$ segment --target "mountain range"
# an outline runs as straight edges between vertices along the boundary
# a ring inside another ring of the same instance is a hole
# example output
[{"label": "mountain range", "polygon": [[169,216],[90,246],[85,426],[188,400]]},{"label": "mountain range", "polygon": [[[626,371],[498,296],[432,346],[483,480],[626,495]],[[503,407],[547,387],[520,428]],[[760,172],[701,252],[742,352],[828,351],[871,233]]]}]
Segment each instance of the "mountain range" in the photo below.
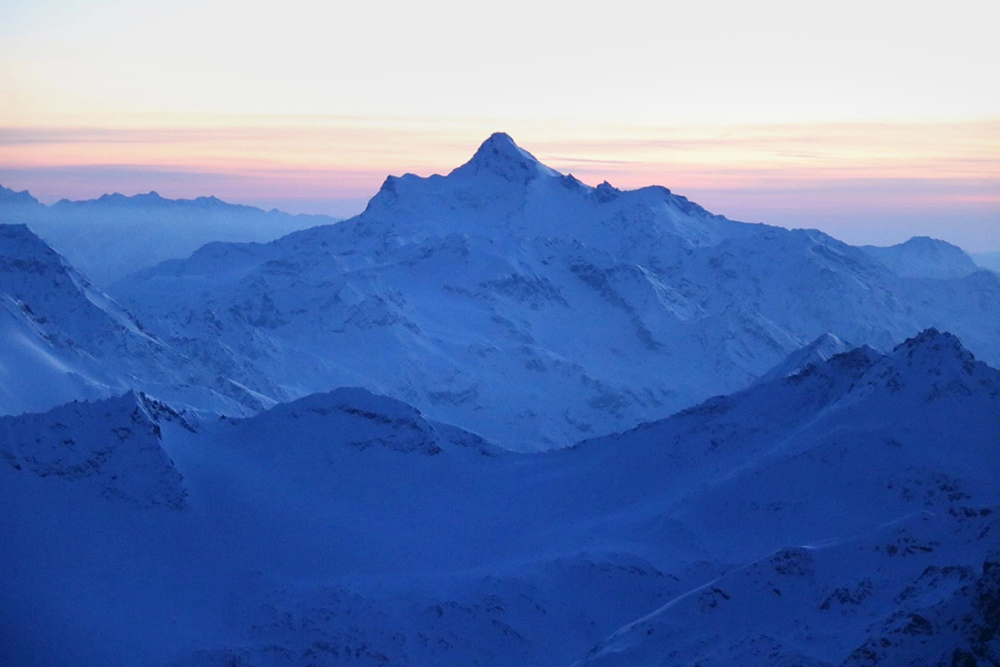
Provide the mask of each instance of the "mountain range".
[{"label": "mountain range", "polygon": [[292,215],[275,210],[266,212],[254,207],[229,204],[214,197],[200,197],[192,200],[163,198],[155,192],[128,197],[117,193],[104,195],[97,199],[81,201],[61,200],[50,206],[43,205],[26,191],[17,192],[0,186],[0,223],[25,224],[98,285],[103,287],[130,274],[166,260],[186,257],[206,243],[214,241],[266,242],[300,229],[335,222],[335,218],[319,215]]},{"label": "mountain range", "polygon": [[[389,177],[359,217],[280,234],[287,217],[204,199],[171,202],[154,194],[43,206],[27,194],[0,189],[0,221],[16,209],[87,236],[86,244],[51,240],[36,221],[0,227],[0,665],[177,667],[492,666],[758,666],[851,667],[1000,665],[1000,278],[945,241],[919,238],[888,248],[850,246],[820,232],[733,222],[659,186],[623,192],[606,183],[593,188],[543,165],[504,134],[495,134],[449,175]],[[224,220],[260,221],[260,242],[244,243],[218,234]],[[122,239],[135,224],[147,225],[167,256],[142,253],[143,235]],[[114,261],[95,285],[85,267],[102,265],[102,251]]]},{"label": "mountain range", "polygon": [[1000,657],[997,608],[1000,603],[1000,488],[1000,372],[977,360],[951,335],[928,329],[885,355],[863,346],[629,431],[546,453],[514,453],[458,428],[430,420],[409,405],[359,389],[341,389],[283,404],[246,419],[192,419],[143,394],[61,406],[47,413],[0,418],[0,536],[5,546],[0,647],[11,664],[252,665],[814,665],[952,664],[954,655],[992,664]]},{"label": "mountain range", "polygon": [[[470,161],[443,177],[389,177],[361,215],[340,223],[311,228],[265,244],[211,243],[184,260],[166,262],[111,286],[109,291],[177,350],[228,365],[253,366],[292,398],[351,384],[406,400],[433,418],[459,425],[522,450],[560,447],[590,436],[626,429],[716,395],[742,389],[798,349],[825,334],[884,350],[928,326],[953,331],[982,359],[1000,364],[1000,275],[977,268],[959,248],[924,238],[886,249],[852,247],[816,230],[795,230],[729,221],[659,186],[623,192],[605,183],[593,188],[544,166],[502,133],[486,140]],[[249,384],[250,389],[278,400],[266,387]]]}]

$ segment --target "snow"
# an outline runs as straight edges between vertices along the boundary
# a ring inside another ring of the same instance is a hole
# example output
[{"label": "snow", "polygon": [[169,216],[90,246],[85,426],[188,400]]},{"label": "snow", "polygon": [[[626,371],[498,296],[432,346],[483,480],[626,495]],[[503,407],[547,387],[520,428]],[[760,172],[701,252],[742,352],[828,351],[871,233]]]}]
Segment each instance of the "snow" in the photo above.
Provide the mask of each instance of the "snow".
[{"label": "snow", "polygon": [[926,237],[914,237],[906,242],[888,247],[865,246],[861,248],[883,263],[900,276],[914,278],[961,278],[979,270],[973,259],[960,248],[943,241]]},{"label": "snow", "polygon": [[[213,242],[101,289],[25,225],[0,225],[0,461],[0,665],[180,667],[374,666],[805,665],[816,667],[997,662],[1000,632],[1000,279],[941,241],[919,239],[888,249],[854,248],[813,230],[788,230],[728,221],[663,188],[592,188],[547,168],[501,133],[447,176],[389,178],[361,216],[260,243]],[[212,198],[176,203],[152,194],[60,205],[86,211],[183,209],[195,222],[231,208]],[[0,190],[0,210],[44,208],[26,194]]]},{"label": "snow", "polygon": [[108,397],[134,388],[152,392],[183,407],[230,414],[247,414],[274,404],[274,400],[240,386],[238,368],[213,367],[176,351],[149,331],[128,310],[99,290],[24,225],[0,225],[0,380],[0,415],[45,410],[72,400]]},{"label": "snow", "polygon": [[[402,402],[355,388],[310,396],[246,419],[190,419],[141,394],[57,408],[46,414],[0,418],[0,500],[8,510],[0,524],[7,553],[0,595],[17,603],[4,609],[1,627],[61,628],[59,637],[35,630],[2,649],[16,662],[44,656],[48,664],[219,665],[291,665],[386,664],[433,665],[854,664],[882,636],[918,656],[922,637],[944,656],[992,619],[975,610],[993,599],[982,568],[997,546],[1000,372],[978,361],[950,334],[928,330],[885,355],[863,347],[812,364],[796,375],[765,382],[630,431],[550,453],[513,453],[460,429],[434,421]],[[949,622],[969,611],[961,631]]]},{"label": "snow", "polygon": [[[735,665],[840,665],[903,664],[901,651],[885,650],[895,642],[905,643],[909,635],[918,635],[910,657],[923,665],[932,656],[950,665],[953,649],[962,643],[938,637],[960,615],[950,615],[936,627],[920,614],[924,605],[915,596],[922,592],[936,604],[947,601],[981,572],[986,554],[970,558],[969,544],[983,545],[976,532],[997,527],[996,517],[978,515],[958,525],[953,519],[921,512],[878,527],[850,539],[813,546],[783,549],[735,570],[673,600],[651,614],[625,626],[599,645],[579,665],[626,665],[634,667],[668,664]],[[897,628],[892,642],[873,637],[859,647],[855,642],[873,627]],[[886,661],[868,659],[869,644],[891,657]],[[937,652],[927,646],[932,642],[946,650]]]},{"label": "snow", "polygon": [[791,354],[783,361],[762,376],[757,382],[767,382],[788,377],[799,373],[811,364],[825,361],[834,356],[849,351],[849,346],[833,334],[827,333],[820,336],[812,342]]},{"label": "snow", "polygon": [[[716,395],[741,389],[765,374],[788,355],[826,333],[848,342],[886,349],[928,326],[953,331],[982,358],[1000,364],[1000,277],[981,271],[954,278],[910,278],[895,272],[865,249],[849,246],[815,230],[791,230],[729,221],[659,186],[621,192],[606,184],[593,188],[548,169],[502,134],[490,137],[468,163],[443,176],[390,176],[358,218],[297,232],[267,244],[209,244],[189,257],[141,272],[112,287],[111,292],[185,355],[212,358],[217,366],[236,364],[280,386],[281,396],[243,377],[244,386],[278,401],[353,384],[409,402],[433,418],[459,425],[522,451],[563,447],[581,438],[623,430]],[[925,266],[950,259],[939,253],[922,259]]]}]

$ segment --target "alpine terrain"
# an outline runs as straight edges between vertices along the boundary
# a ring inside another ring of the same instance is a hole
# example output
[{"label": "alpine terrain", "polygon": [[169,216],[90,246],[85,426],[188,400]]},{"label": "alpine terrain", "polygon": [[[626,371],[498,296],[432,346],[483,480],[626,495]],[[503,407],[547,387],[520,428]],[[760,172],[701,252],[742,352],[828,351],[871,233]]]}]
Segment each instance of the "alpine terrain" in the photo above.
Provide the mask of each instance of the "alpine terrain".
[{"label": "alpine terrain", "polygon": [[[56,252],[23,225],[0,225],[0,415],[42,410],[76,399],[107,397],[133,388],[148,391],[182,406],[225,414],[248,414],[274,404],[274,400],[251,391],[232,377],[239,377],[244,370],[236,366],[219,367],[182,354],[149,331],[135,316],[93,285]],[[255,377],[253,382],[267,384],[266,378]]]},{"label": "alpine terrain", "polygon": [[[887,250],[852,247],[815,230],[794,230],[728,221],[659,186],[623,192],[605,183],[594,188],[545,167],[503,134],[494,134],[466,164],[445,176],[388,178],[362,214],[344,222],[300,231],[266,244],[212,243],[183,260],[166,262],[113,285],[110,291],[177,350],[225,365],[251,365],[293,398],[350,384],[405,400],[431,417],[453,423],[519,449],[545,449],[631,427],[710,397],[744,388],[796,350],[828,333],[853,345],[867,344],[884,351],[928,326],[951,331],[984,360],[1000,364],[1000,275],[977,268],[961,250],[943,242],[920,238]],[[250,389],[279,400],[267,387],[250,384]]]},{"label": "alpine terrain", "polygon": [[975,359],[954,336],[928,329],[885,355],[863,346],[629,431],[546,453],[515,453],[455,427],[429,419],[409,405],[356,388],[313,395],[243,419],[192,419],[141,393],[0,419],[0,538],[5,547],[0,584],[0,654],[6,664],[212,666],[235,665],[838,665],[995,664],[1000,657],[1000,485],[1000,372]]},{"label": "alpine terrain", "polygon": [[212,198],[171,201],[152,194],[43,206],[27,194],[0,189],[0,223],[0,243],[0,665],[65,667],[730,667],[1000,666],[1000,274],[980,268],[956,245],[921,237],[888,248],[850,246],[820,232],[730,221],[658,186],[623,192],[606,183],[593,188],[543,165],[504,134],[494,134],[468,162],[446,175],[388,177],[362,214],[341,223],[233,207]]}]

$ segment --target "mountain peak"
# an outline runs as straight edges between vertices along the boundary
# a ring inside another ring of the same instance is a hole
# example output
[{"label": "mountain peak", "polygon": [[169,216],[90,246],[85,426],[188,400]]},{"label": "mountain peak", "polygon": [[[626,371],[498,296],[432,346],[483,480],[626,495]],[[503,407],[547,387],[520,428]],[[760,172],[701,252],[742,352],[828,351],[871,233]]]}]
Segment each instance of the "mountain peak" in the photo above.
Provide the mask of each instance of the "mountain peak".
[{"label": "mountain peak", "polygon": [[927,236],[918,236],[920,235],[912,237],[906,241],[897,245],[919,247],[939,247],[944,246],[956,248],[958,247],[954,245],[942,240]]},{"label": "mountain peak", "polygon": [[768,382],[786,378],[799,373],[811,364],[822,363],[835,356],[846,352],[850,349],[848,345],[834,334],[828,332],[821,335],[810,343],[792,353],[784,360],[758,379],[758,383]]},{"label": "mountain peak", "polygon": [[977,271],[978,267],[969,255],[959,247],[945,241],[925,236],[915,236],[903,243],[888,247],[862,246],[862,250],[874,257],[891,270],[901,276],[912,278],[961,278]]},{"label": "mountain peak", "polygon": [[993,392],[999,391],[997,372],[975,358],[953,334],[929,328],[898,345],[885,357],[877,382],[883,382],[893,393],[910,386],[926,394],[928,400],[947,393],[966,395],[975,387]]},{"label": "mountain peak", "polygon": [[533,155],[518,146],[508,134],[501,132],[496,132],[483,142],[470,161],[453,171],[452,175],[474,175],[491,174],[509,181],[528,183],[541,173],[555,175],[555,172],[542,165]]},{"label": "mountain peak", "polygon": [[55,206],[75,208],[81,207],[92,208],[110,207],[128,209],[146,207],[163,207],[174,206],[186,200],[173,200],[162,197],[157,191],[151,190],[150,192],[131,195],[127,195],[117,192],[102,195],[96,199],[80,200],[61,199]]},{"label": "mountain peak", "polygon": [[479,436],[456,427],[428,420],[418,409],[399,400],[356,387],[346,387],[304,397],[288,403],[280,404],[260,414],[237,423],[237,428],[246,429],[248,433],[274,432],[303,434],[291,440],[310,441],[321,449],[335,443],[362,450],[375,446],[403,453],[421,453],[427,455],[435,455],[443,452],[445,447],[472,448],[485,455],[496,455],[495,446]]},{"label": "mountain peak", "polygon": [[481,159],[485,156],[494,155],[503,155],[508,158],[521,159],[527,158],[529,160],[537,163],[537,160],[529,153],[520,148],[508,133],[500,132],[495,132],[482,143],[472,160]]},{"label": "mountain peak", "polygon": [[[0,417],[0,455],[17,470],[25,469],[41,477],[53,476],[74,484],[98,486],[101,496],[146,509],[157,507],[180,509],[185,508],[187,492],[182,483],[182,476],[160,444],[161,430],[150,410],[151,404],[144,395],[129,390],[125,395],[92,402],[70,402],[45,412]],[[73,438],[67,438],[63,432],[68,428],[73,429]]]},{"label": "mountain peak", "polygon": [[18,192],[0,185],[0,204],[24,206],[25,205],[40,205],[39,201],[35,198],[26,190]]},{"label": "mountain peak", "polygon": [[925,356],[932,356],[937,357],[941,356],[952,357],[963,360],[972,359],[974,355],[965,348],[957,337],[948,332],[942,332],[935,328],[929,328],[897,345],[893,351],[893,355],[912,359]]}]

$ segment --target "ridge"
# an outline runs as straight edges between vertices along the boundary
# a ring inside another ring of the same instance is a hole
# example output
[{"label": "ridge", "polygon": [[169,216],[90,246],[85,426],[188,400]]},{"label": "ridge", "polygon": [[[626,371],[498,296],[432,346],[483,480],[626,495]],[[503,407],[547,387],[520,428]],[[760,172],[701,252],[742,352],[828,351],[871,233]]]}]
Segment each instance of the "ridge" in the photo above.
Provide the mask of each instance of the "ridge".
[{"label": "ridge", "polygon": [[468,162],[450,172],[449,176],[474,176],[487,174],[501,177],[505,180],[527,184],[540,175],[558,176],[558,173],[545,166],[530,153],[518,146],[508,134],[501,132],[496,132],[483,142]]}]

